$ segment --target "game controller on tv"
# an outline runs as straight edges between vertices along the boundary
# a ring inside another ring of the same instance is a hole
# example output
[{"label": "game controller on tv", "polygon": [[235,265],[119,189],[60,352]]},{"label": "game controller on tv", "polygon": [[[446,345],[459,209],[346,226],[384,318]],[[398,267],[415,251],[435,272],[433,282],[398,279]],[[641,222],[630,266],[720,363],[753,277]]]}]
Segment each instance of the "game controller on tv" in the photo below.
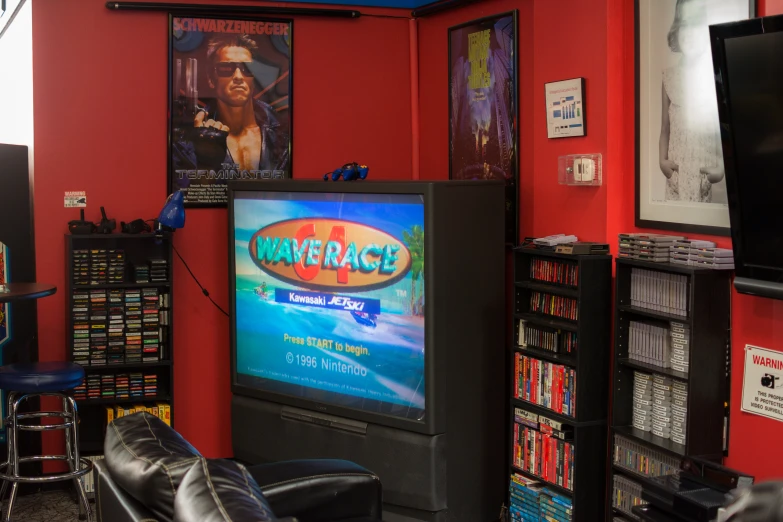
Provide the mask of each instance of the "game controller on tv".
[{"label": "game controller on tv", "polygon": [[367,178],[369,171],[369,167],[366,165],[360,165],[355,162],[345,164],[341,167],[323,175],[323,180],[326,181],[332,180],[333,181],[339,181],[341,178],[345,181],[363,180]]}]

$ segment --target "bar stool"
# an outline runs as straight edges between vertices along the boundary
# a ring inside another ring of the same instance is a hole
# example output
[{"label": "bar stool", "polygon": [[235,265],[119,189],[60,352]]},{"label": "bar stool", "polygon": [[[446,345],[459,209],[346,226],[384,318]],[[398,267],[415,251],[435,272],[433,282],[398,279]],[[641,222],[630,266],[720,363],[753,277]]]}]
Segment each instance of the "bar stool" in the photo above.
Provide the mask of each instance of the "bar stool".
[{"label": "bar stool", "polygon": [[[67,362],[40,362],[15,364],[0,366],[0,388],[6,392],[8,413],[5,419],[8,437],[8,460],[1,464],[0,480],[4,481],[0,490],[0,502],[4,498],[8,483],[12,484],[7,511],[3,520],[10,522],[19,483],[37,483],[73,480],[80,499],[80,520],[91,520],[91,510],[80,477],[92,470],[92,463],[86,459],[80,459],[78,445],[78,417],[76,401],[63,392],[81,384],[86,376],[84,370],[80,365]],[[48,431],[65,429],[66,455],[51,455],[19,456],[18,451],[19,431]],[[40,476],[22,476],[18,467],[21,462],[67,461],[70,472]],[[19,405],[24,401],[39,396],[58,396],[62,402],[62,411],[44,411],[18,414]],[[61,418],[62,422],[51,424],[41,422],[44,417]],[[27,419],[37,419],[38,423],[24,424]]]}]

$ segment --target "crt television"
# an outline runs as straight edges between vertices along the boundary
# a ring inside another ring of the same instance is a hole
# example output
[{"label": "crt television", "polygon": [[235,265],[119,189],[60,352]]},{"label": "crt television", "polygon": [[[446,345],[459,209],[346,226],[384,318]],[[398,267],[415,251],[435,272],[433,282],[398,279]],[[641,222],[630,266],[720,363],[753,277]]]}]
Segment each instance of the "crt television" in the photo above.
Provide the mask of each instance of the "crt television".
[{"label": "crt television", "polygon": [[735,288],[742,293],[783,299],[783,211],[781,206],[783,186],[783,62],[783,15],[717,25],[710,28],[730,217],[731,234],[736,268]]},{"label": "crt television", "polygon": [[511,373],[506,371],[505,326],[504,184],[500,181],[332,182],[297,180],[241,181],[229,183],[229,287],[232,346],[232,446],[235,457],[251,464],[293,459],[328,458],[349,460],[377,473],[384,485],[384,521],[419,520],[470,522],[493,519],[503,501],[507,404],[503,395]]},{"label": "crt television", "polygon": [[428,269],[430,264],[427,221],[431,195],[427,185],[357,182],[329,183],[276,181],[234,186],[230,200],[230,238],[232,342],[232,386],[234,393],[318,410],[360,420],[426,432],[434,427],[434,378],[430,373],[427,337]]}]

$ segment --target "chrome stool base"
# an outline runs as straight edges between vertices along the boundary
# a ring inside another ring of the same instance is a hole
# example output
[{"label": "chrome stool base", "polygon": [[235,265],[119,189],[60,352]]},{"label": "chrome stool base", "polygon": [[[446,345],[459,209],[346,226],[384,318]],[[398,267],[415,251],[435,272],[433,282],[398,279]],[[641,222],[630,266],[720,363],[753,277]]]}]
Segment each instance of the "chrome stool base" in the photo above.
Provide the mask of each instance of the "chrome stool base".
[{"label": "chrome stool base", "polygon": [[[92,470],[92,464],[88,459],[80,458],[78,446],[78,414],[76,402],[72,397],[59,393],[52,392],[21,394],[17,392],[9,392],[7,397],[9,415],[5,419],[8,436],[8,456],[6,461],[0,464],[0,478],[3,482],[0,488],[0,502],[4,499],[8,485],[12,484],[7,508],[2,518],[2,522],[10,522],[19,483],[41,483],[73,480],[80,502],[80,520],[92,521],[92,514],[90,505],[80,478]],[[66,455],[51,455],[19,456],[17,443],[20,431],[51,431],[54,430],[65,430]],[[60,461],[67,462],[71,471],[43,476],[24,476],[19,474],[19,465],[26,462]],[[42,396],[53,396],[62,399],[63,412],[40,412],[17,414],[19,406],[24,400]],[[18,421],[47,418],[49,417],[58,418],[62,421],[54,424],[23,424]]]}]

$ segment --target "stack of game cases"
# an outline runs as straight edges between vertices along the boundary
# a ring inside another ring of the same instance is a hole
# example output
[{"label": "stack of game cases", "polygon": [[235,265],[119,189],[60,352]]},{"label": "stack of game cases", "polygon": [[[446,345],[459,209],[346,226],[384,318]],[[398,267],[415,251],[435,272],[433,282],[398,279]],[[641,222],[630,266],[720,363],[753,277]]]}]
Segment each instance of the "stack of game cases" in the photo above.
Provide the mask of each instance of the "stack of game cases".
[{"label": "stack of game cases", "polygon": [[714,242],[710,241],[696,240],[681,240],[675,242],[670,248],[670,262],[702,268],[719,269],[734,269],[733,251],[729,249],[717,248]]},{"label": "stack of game cases", "polygon": [[107,249],[92,249],[90,252],[90,268],[89,272],[90,276],[89,284],[96,285],[104,284],[107,282],[108,270],[108,264]]},{"label": "stack of game cases", "polygon": [[636,521],[636,516],[632,514],[632,508],[643,503],[642,498],[642,486],[639,484],[616,473],[613,477],[613,490],[612,501],[613,507],[626,514],[633,517]]},{"label": "stack of game cases", "polygon": [[671,417],[672,423],[670,439],[674,442],[681,445],[685,445],[686,441],[687,411],[688,389],[687,383],[679,381],[672,382],[671,401]]},{"label": "stack of game cases", "polygon": [[137,289],[127,289],[125,292],[125,363],[138,363],[142,362],[142,315],[141,290]]},{"label": "stack of game cases", "polygon": [[125,254],[123,250],[119,249],[108,250],[108,283],[120,283],[124,282],[125,276]]},{"label": "stack of game cases", "polygon": [[157,375],[154,373],[144,373],[144,389],[143,393],[145,398],[155,397],[158,393],[157,382]]},{"label": "stack of game cases", "polygon": [[72,310],[73,326],[73,362],[86,366],[90,364],[90,307],[89,294],[87,290],[73,290],[73,306]]},{"label": "stack of game cases", "polygon": [[671,438],[672,390],[672,379],[662,375],[655,374],[653,377],[652,393],[652,417],[651,430],[652,434],[667,439]]},{"label": "stack of game cases", "polygon": [[73,250],[72,254],[73,276],[73,284],[78,285],[86,285],[90,283],[89,260],[89,250],[83,249]]},{"label": "stack of game cases", "polygon": [[130,398],[142,398],[144,395],[144,378],[142,373],[138,372],[133,372],[135,373],[130,373],[129,378]]},{"label": "stack of game cases", "polygon": [[691,253],[691,264],[696,267],[723,270],[732,270],[735,268],[733,255],[733,251],[729,249],[717,248],[701,248],[696,251]]},{"label": "stack of game cases", "polygon": [[90,366],[106,365],[107,337],[107,323],[108,317],[107,294],[107,290],[90,290]]},{"label": "stack of game cases", "polygon": [[134,275],[134,279],[135,283],[150,283],[150,277],[149,279],[150,272],[149,265],[145,263],[141,263],[133,265]]},{"label": "stack of game cases", "polygon": [[101,376],[101,398],[105,399],[108,398],[115,398],[115,382],[113,374],[105,374]]},{"label": "stack of game cases", "polygon": [[150,267],[150,280],[153,282],[166,282],[168,279],[167,261],[164,259],[149,259]]},{"label": "stack of game cases", "polygon": [[541,520],[560,522],[572,522],[572,503],[571,499],[561,495],[556,494],[549,489],[545,487],[541,492],[539,499],[539,507]]},{"label": "stack of game cases", "polygon": [[673,245],[676,240],[685,239],[681,236],[674,236],[658,234],[627,234],[623,233],[619,235],[619,257],[629,258],[659,263],[664,263],[669,261],[669,247]]},{"label": "stack of game cases", "polygon": [[670,360],[671,366],[674,370],[686,373],[689,371],[689,354],[690,326],[686,324],[677,322],[671,322],[670,332],[671,338],[671,358]]},{"label": "stack of game cases", "polygon": [[634,376],[633,406],[632,417],[632,426],[637,429],[647,432],[651,431],[652,427],[652,412],[653,396],[652,392],[653,388],[652,375],[643,372],[635,371]]},{"label": "stack of game cases", "polygon": [[680,459],[651,448],[645,444],[638,443],[621,435],[614,435],[613,464],[643,476],[654,477],[665,475],[679,475]]},{"label": "stack of game cases", "polygon": [[101,398],[101,378],[99,374],[88,374],[86,378],[87,388],[87,398],[88,400]]},{"label": "stack of game cases", "polygon": [[713,248],[717,245],[712,241],[684,239],[680,239],[675,241],[674,241],[669,250],[670,262],[675,264],[692,265],[691,259],[691,255],[698,256],[698,249],[709,248]]},{"label": "stack of game cases", "polygon": [[107,362],[108,365],[125,363],[124,315],[124,291],[120,289],[109,289],[108,344],[107,353],[108,351]]},{"label": "stack of game cases", "polygon": [[130,397],[129,392],[129,374],[118,374],[115,379],[116,399],[127,399]]},{"label": "stack of game cases", "polygon": [[160,297],[156,288],[146,288],[142,290],[142,325],[143,329],[142,338],[142,362],[148,363],[160,360],[160,330],[159,325]]},{"label": "stack of game cases", "polygon": [[82,383],[73,390],[73,398],[78,401],[79,400],[85,400],[87,397],[87,388],[86,381],[82,381]]},{"label": "stack of game cases", "polygon": [[671,364],[671,339],[669,330],[656,324],[647,323],[638,321],[630,321],[629,325],[628,340],[628,355],[630,359],[665,368],[669,368]]},{"label": "stack of game cases", "polygon": [[538,522],[540,515],[539,499],[543,486],[538,482],[516,473],[512,475],[510,483],[510,510],[511,520],[515,522]]}]

